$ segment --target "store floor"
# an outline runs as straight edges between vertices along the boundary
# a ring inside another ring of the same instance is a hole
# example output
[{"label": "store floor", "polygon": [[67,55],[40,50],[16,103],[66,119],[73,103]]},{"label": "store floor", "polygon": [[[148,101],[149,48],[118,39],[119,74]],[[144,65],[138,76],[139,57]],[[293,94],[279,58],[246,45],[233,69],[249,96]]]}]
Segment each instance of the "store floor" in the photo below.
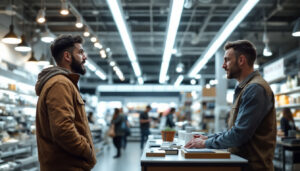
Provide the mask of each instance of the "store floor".
[{"label": "store floor", "polygon": [[112,157],[116,154],[116,150],[112,144],[105,148],[103,152],[97,156],[97,163],[93,169],[91,170],[94,171],[103,171],[107,170],[112,171],[140,171],[141,169],[140,163],[140,159],[142,152],[140,148],[140,143],[138,142],[128,142],[127,147],[124,151],[122,148],[122,154],[120,158],[115,159]]}]

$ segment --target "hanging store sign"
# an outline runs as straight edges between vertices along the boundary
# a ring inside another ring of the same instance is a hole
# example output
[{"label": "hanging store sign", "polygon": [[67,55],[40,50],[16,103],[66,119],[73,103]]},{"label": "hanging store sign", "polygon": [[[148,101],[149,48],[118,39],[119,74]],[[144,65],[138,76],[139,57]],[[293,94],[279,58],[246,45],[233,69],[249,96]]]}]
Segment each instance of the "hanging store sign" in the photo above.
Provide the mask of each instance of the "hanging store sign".
[{"label": "hanging store sign", "polygon": [[284,70],[284,60],[282,57],[281,59],[268,65],[263,68],[264,79],[268,82],[272,82],[283,78],[285,77]]}]

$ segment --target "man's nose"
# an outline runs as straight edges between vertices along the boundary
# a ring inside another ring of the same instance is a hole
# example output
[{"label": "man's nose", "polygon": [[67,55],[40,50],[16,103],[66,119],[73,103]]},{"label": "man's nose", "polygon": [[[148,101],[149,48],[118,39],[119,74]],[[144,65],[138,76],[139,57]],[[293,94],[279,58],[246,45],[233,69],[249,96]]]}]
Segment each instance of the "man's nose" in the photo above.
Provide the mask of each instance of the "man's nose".
[{"label": "man's nose", "polygon": [[223,63],[222,68],[225,69],[226,69],[226,65],[227,64]]},{"label": "man's nose", "polygon": [[83,60],[87,60],[87,58],[88,58],[86,53],[84,53],[83,56]]}]

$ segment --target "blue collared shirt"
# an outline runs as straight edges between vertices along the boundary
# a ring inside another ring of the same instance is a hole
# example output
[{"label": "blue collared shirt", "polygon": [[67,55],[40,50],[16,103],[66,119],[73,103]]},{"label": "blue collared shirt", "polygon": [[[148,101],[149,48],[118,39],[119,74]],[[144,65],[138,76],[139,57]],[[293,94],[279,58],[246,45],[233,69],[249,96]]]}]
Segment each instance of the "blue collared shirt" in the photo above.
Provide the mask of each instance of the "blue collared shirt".
[{"label": "blue collared shirt", "polygon": [[[246,88],[241,98],[239,109],[236,120],[233,126],[230,130],[209,136],[205,143],[206,148],[224,149],[232,147],[236,147],[240,146],[248,141],[253,135],[255,131],[260,124],[263,119],[272,108],[273,106],[272,97],[268,96],[265,89],[261,85],[257,84],[249,84]],[[243,81],[235,88],[234,102],[241,91],[243,86],[251,79],[257,74],[259,74],[258,71],[254,71]]]}]

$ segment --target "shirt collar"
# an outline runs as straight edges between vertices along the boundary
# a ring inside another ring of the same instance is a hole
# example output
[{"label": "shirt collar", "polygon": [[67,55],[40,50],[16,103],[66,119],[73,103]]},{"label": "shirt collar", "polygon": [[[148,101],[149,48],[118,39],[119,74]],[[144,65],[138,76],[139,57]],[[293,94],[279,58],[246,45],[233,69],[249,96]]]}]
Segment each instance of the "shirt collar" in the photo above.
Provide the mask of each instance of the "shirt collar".
[{"label": "shirt collar", "polygon": [[258,71],[254,71],[246,77],[238,86],[240,88],[242,88],[246,86],[246,85],[254,76],[259,75],[259,72]]}]

